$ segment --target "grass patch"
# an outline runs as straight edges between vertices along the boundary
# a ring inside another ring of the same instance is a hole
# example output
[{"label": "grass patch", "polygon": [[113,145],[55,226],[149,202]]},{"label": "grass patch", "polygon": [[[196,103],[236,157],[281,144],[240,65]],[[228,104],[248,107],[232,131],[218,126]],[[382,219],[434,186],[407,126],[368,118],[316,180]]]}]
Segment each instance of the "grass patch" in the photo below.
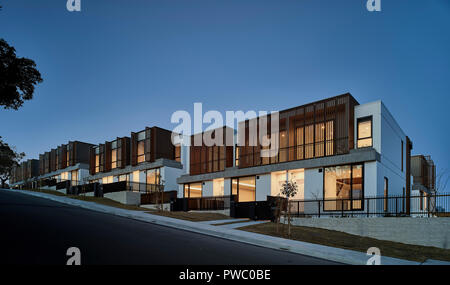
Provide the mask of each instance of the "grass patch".
[{"label": "grass patch", "polygon": [[[433,259],[445,261],[450,261],[450,250],[433,247],[405,244],[396,242],[380,240],[367,237],[363,237],[342,232],[316,228],[296,226],[292,226],[291,231],[291,239],[301,241],[329,246],[346,249],[367,253],[367,249],[371,247],[379,247],[382,256],[386,256],[415,261],[422,262],[428,259]],[[280,233],[277,233],[275,223],[265,223],[238,228],[241,230],[273,236],[277,237],[286,238],[285,234],[281,233],[281,223],[280,226]],[[285,232],[287,232],[287,226],[285,226]]]},{"label": "grass patch", "polygon": [[211,213],[189,212],[184,212],[180,211],[180,212],[158,211],[148,211],[146,212],[150,214],[163,216],[178,219],[196,222],[203,221],[221,220],[225,219],[229,219],[230,217],[222,214],[216,213]]},{"label": "grass patch", "polygon": [[148,211],[148,209],[137,206],[131,205],[126,205],[110,199],[101,197],[84,196],[80,195],[67,195],[68,198],[70,198],[84,201],[93,202],[104,205],[128,210],[144,211]]},{"label": "grass patch", "polygon": [[148,209],[137,206],[129,205],[125,205],[113,200],[101,197],[97,197],[78,195],[67,195],[63,193],[59,192],[55,190],[41,189],[35,189],[31,190],[27,189],[26,191],[37,192],[49,194],[57,196],[62,196],[73,199],[85,201],[93,202],[104,205],[123,209],[130,210],[144,211],[148,211]]},{"label": "grass patch", "polygon": [[32,189],[26,189],[25,191],[37,192],[49,194],[57,196],[67,196],[63,193],[59,192],[55,190],[41,189],[36,189],[30,190]]}]

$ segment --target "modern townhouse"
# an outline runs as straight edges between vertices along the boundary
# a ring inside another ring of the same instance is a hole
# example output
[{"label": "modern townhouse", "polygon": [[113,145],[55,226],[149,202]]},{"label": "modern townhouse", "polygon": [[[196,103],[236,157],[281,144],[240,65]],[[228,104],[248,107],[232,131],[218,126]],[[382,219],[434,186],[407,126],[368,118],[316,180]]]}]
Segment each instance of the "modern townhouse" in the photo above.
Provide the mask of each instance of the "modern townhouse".
[{"label": "modern townhouse", "polygon": [[[245,135],[245,145],[235,146],[234,150],[209,147],[190,146],[190,161],[188,173],[178,178],[180,189],[179,197],[189,197],[233,195],[236,202],[266,201],[269,196],[277,196],[286,180],[296,181],[298,192],[293,199],[320,202],[298,204],[295,212],[309,214],[332,213],[338,211],[368,211],[367,207],[372,207],[371,211],[386,211],[392,204],[388,196],[402,196],[397,207],[407,213],[410,209],[410,159],[412,143],[383,103],[379,101],[364,104],[360,104],[349,93],[285,110],[279,112],[279,132],[270,134],[279,138],[279,151],[273,157],[261,157],[262,148],[259,143],[255,146],[250,144],[249,128],[252,123],[260,124],[260,118],[239,123],[237,136]],[[368,197],[385,197],[385,199],[369,201]],[[267,121],[270,127],[270,115]]]},{"label": "modern townhouse", "polygon": [[34,159],[31,159],[24,161],[18,166],[13,168],[11,175],[10,182],[10,186],[14,188],[22,188],[33,187],[36,182],[35,178],[39,175],[39,164],[38,160]]},{"label": "modern townhouse", "polygon": [[130,137],[123,137],[91,147],[90,158],[90,176],[87,178],[90,183],[110,184],[118,182],[127,181],[127,189],[122,190],[141,192],[153,192],[159,185],[164,184],[164,191],[177,191],[178,185],[175,179],[185,172],[182,162],[182,156],[184,151],[181,145],[174,146],[171,141],[172,132],[155,126],[153,127],[148,127],[141,131],[137,132],[132,132]]},{"label": "modern townhouse", "polygon": [[89,151],[93,144],[79,141],[71,141],[66,144],[61,145],[54,149],[39,155],[39,175],[37,178],[43,187],[53,187],[54,182],[48,185],[48,181],[60,182],[69,181],[72,186],[82,184],[84,179],[89,175]]},{"label": "modern townhouse", "polygon": [[439,201],[440,195],[436,196],[437,192],[436,185],[436,168],[434,163],[430,156],[420,155],[415,155],[411,157],[411,172],[413,183],[411,192],[413,197],[415,197],[412,203],[413,212],[421,212],[428,209],[435,212],[437,206],[436,202]]}]

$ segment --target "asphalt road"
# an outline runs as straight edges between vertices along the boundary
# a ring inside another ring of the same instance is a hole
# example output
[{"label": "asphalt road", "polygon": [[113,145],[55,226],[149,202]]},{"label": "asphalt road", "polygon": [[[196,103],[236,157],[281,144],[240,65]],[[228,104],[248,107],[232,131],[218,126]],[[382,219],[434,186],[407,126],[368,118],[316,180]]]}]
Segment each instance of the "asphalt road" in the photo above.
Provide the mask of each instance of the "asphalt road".
[{"label": "asphalt road", "polygon": [[81,264],[138,264],[219,265],[255,265],[302,264],[315,265],[322,264],[327,265],[336,263],[330,261],[251,245],[143,222],[75,207],[28,195],[0,190],[0,264],[66,264],[68,257],[66,253],[69,247],[78,247],[81,252]]}]

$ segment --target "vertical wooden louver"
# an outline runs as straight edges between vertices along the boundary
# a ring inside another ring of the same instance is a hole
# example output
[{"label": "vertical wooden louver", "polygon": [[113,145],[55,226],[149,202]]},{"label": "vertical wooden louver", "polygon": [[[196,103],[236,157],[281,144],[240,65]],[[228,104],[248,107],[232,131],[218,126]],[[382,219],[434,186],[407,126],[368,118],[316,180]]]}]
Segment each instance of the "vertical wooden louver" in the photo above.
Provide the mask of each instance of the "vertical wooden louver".
[{"label": "vertical wooden louver", "polygon": [[90,149],[89,156],[90,157],[89,162],[89,171],[91,175],[93,175],[95,174],[96,162],[96,155],[95,151],[96,149],[95,147],[91,147]]},{"label": "vertical wooden louver", "polygon": [[152,161],[153,161],[151,156],[154,155],[154,151],[152,151],[152,144],[151,142],[153,138],[153,133],[151,128],[146,127],[145,132],[144,152],[145,156],[145,161],[149,162]]},{"label": "vertical wooden louver", "polygon": [[69,156],[68,156],[69,158],[68,165],[71,166],[74,164],[74,146],[73,142],[69,142],[68,147]]},{"label": "vertical wooden louver", "polygon": [[105,146],[104,144],[100,144],[99,147],[99,172],[105,172]]},{"label": "vertical wooden louver", "polygon": [[105,155],[104,153],[105,159],[105,164],[104,171],[107,172],[111,171],[111,157],[112,153],[111,142],[105,142]]},{"label": "vertical wooden louver", "polygon": [[56,163],[57,165],[56,156],[56,151],[57,151],[56,149],[52,149],[50,152],[50,172],[56,171]]},{"label": "vertical wooden louver", "polygon": [[131,165],[135,166],[136,164],[137,166],[137,134],[133,132],[131,134]]},{"label": "vertical wooden louver", "polygon": [[45,173],[44,162],[44,156],[43,154],[39,154],[39,174],[42,175]]},{"label": "vertical wooden louver", "polygon": [[72,159],[70,163],[70,166],[74,166],[77,162],[78,156],[78,149],[77,144],[76,142],[72,142],[72,153],[73,151]]},{"label": "vertical wooden louver", "polygon": [[67,164],[67,145],[62,145],[61,148],[61,156],[60,154],[61,168],[63,168],[61,169],[66,168]]},{"label": "vertical wooden louver", "polygon": [[122,149],[123,138],[117,138],[116,141],[116,160],[117,168],[123,168],[123,162],[122,160],[123,156]]}]

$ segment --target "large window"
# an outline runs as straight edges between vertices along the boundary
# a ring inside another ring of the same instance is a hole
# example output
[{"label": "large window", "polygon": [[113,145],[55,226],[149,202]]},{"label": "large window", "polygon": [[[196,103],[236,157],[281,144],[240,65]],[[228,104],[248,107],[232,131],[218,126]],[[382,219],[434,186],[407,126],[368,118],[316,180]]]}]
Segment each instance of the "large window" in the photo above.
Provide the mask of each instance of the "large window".
[{"label": "large window", "polygon": [[255,201],[256,199],[256,178],[255,176],[252,176],[248,177],[241,177],[232,179],[232,195],[236,195],[237,197],[238,202],[248,202]]},{"label": "large window", "polygon": [[368,147],[372,147],[373,143],[372,132],[372,116],[358,119],[357,124],[357,147],[360,148]]},{"label": "large window", "polygon": [[137,163],[140,163],[145,161],[145,131],[141,131],[143,132],[138,133],[137,138]]},{"label": "large window", "polygon": [[126,181],[130,181],[130,175],[129,173],[127,174],[123,174],[118,176],[117,179],[119,182]]},{"label": "large window", "polygon": [[182,145],[179,144],[175,145],[175,150],[174,148],[175,154],[175,161],[180,162],[181,162],[181,146]]},{"label": "large window", "polygon": [[197,198],[202,197],[202,184],[201,182],[199,183],[194,183],[184,184],[184,198]]},{"label": "large window", "polygon": [[238,167],[239,165],[239,154],[240,150],[238,146],[236,144],[235,146],[235,166]]},{"label": "large window", "polygon": [[113,169],[117,168],[117,141],[113,141],[111,144],[111,169]]},{"label": "large window", "polygon": [[283,162],[288,161],[288,139],[287,134],[285,130],[283,130],[279,132],[279,162]]},{"label": "large window", "polygon": [[324,175],[324,210],[327,211],[350,210],[363,210],[363,200],[364,196],[363,191],[363,164],[358,164],[356,165],[348,165],[329,167],[325,168]]},{"label": "large window", "polygon": [[160,179],[159,181],[160,170],[161,169],[158,168],[154,169],[146,170],[146,183],[149,184],[159,184]]},{"label": "large window", "polygon": [[100,153],[99,147],[96,147],[95,150],[95,173],[99,173],[100,169],[100,155],[99,151]]},{"label": "large window", "polygon": [[73,185],[77,185],[78,181],[79,181],[78,178],[78,170],[75,170],[71,171],[71,180],[73,184]]}]

